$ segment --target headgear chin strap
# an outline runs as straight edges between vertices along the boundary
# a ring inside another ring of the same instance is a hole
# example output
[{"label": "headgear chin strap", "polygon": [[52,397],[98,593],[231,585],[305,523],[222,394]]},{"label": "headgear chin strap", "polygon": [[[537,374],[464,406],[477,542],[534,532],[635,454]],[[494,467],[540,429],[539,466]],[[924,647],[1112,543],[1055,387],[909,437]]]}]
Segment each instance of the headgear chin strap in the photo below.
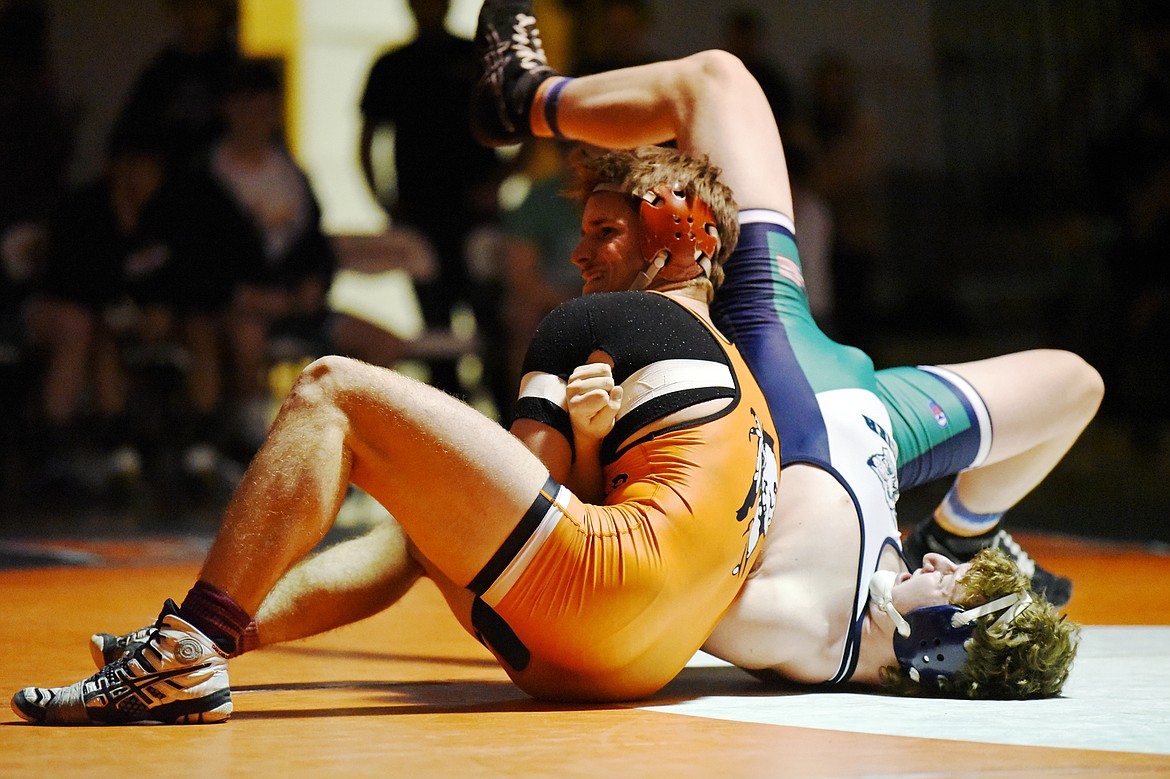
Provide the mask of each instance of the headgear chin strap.
[{"label": "headgear chin strap", "polygon": [[874,605],[894,622],[897,628],[893,641],[897,661],[913,680],[929,688],[937,688],[941,681],[961,671],[967,660],[966,644],[974,632],[976,619],[1002,611],[990,629],[994,630],[1007,626],[1033,602],[1031,596],[1025,592],[1012,593],[977,607],[966,610],[951,604],[924,607],[912,610],[904,618],[892,604],[892,589],[898,575],[891,571],[877,571],[871,580],[870,592]]},{"label": "headgear chin strap", "polygon": [[653,280],[667,263],[669,259],[669,253],[665,250],[660,250],[653,258],[648,266],[638,273],[630,287],[630,291],[639,291],[644,290],[649,287]]},{"label": "headgear chin strap", "polygon": [[898,575],[894,570],[877,570],[870,579],[869,590],[872,603],[895,624],[898,634],[902,636],[910,636],[911,627],[894,606],[892,600],[892,591]]},{"label": "headgear chin strap", "polygon": [[630,288],[636,290],[646,289],[657,276],[669,282],[688,281],[710,273],[712,261],[719,249],[720,242],[713,212],[708,204],[694,195],[688,196],[683,187],[660,184],[645,192],[630,192],[612,184],[598,184],[593,191],[611,191],[634,196],[638,201],[638,212],[642,235],[641,252],[647,265]]}]

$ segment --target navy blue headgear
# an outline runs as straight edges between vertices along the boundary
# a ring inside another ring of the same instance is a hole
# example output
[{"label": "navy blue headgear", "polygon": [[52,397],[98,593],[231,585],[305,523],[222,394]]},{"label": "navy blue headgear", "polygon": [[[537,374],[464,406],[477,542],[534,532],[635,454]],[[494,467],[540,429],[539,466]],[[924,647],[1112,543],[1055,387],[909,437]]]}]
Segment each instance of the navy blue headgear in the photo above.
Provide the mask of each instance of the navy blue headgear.
[{"label": "navy blue headgear", "polygon": [[1003,611],[992,625],[993,629],[1010,624],[1033,601],[1027,592],[1012,593],[971,609],[945,604],[914,609],[903,617],[893,606],[891,594],[896,575],[889,571],[877,571],[871,580],[870,589],[875,605],[895,623],[896,629],[893,640],[897,661],[913,680],[929,689],[936,689],[941,681],[961,671],[967,660],[966,643],[973,635],[977,618]]},{"label": "navy blue headgear", "polygon": [[974,621],[954,626],[951,619],[964,610],[952,605],[939,605],[915,609],[905,616],[911,631],[907,637],[896,631],[893,642],[898,663],[911,677],[927,688],[937,688],[940,678],[944,679],[961,670],[967,659],[965,643],[974,632]]}]

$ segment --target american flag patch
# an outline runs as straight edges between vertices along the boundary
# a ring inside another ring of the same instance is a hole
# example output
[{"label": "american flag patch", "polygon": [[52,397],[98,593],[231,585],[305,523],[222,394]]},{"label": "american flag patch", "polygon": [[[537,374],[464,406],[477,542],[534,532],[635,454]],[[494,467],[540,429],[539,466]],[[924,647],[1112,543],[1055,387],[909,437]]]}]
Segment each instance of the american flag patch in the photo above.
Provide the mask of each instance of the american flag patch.
[{"label": "american flag patch", "polygon": [[789,258],[779,254],[776,255],[777,269],[780,275],[790,280],[796,284],[801,288],[805,288],[805,282],[800,267],[796,262]]},{"label": "american flag patch", "polygon": [[943,409],[936,402],[932,401],[929,404],[929,409],[939,427],[946,427],[948,423],[947,417]]}]

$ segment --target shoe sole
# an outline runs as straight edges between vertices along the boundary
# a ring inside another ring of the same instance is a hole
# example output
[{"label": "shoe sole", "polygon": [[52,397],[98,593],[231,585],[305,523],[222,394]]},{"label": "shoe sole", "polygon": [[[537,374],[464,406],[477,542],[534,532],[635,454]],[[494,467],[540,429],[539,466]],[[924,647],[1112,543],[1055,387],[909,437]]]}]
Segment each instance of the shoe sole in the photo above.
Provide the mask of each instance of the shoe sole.
[{"label": "shoe sole", "polygon": [[[148,713],[158,714],[162,710],[166,710],[164,716],[131,720],[91,720],[74,724],[81,725],[185,725],[214,724],[228,720],[234,709],[229,689],[220,691],[195,701],[180,701],[170,704],[165,704]],[[13,712],[28,723],[36,725],[64,725],[68,723],[49,723],[42,715],[43,709],[34,706],[17,693],[11,700],[10,705]],[[191,707],[193,703],[212,704],[212,708],[193,711],[182,711]]]}]

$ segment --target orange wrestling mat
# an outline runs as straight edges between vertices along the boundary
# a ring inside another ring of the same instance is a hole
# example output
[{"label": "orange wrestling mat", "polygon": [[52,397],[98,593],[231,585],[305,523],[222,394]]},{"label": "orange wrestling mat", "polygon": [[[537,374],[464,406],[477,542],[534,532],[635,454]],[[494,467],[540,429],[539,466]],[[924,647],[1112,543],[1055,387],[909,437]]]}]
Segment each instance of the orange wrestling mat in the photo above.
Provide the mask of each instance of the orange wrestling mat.
[{"label": "orange wrestling mat", "polygon": [[[488,653],[455,624],[434,587],[424,580],[394,609],[357,625],[297,644],[263,650],[232,661],[234,713],[228,723],[208,726],[54,728],[27,726],[5,707],[0,715],[0,775],[18,777],[418,776],[423,777],[874,777],[1139,777],[1170,776],[1170,689],[1154,689],[1163,702],[1144,740],[1116,748],[1058,748],[962,740],[966,723],[1025,716],[1038,701],[995,705],[946,701],[946,716],[932,715],[914,736],[882,735],[843,729],[751,722],[777,698],[745,674],[728,667],[691,667],[652,701],[605,707],[552,706],[533,701],[513,687]],[[23,541],[23,552],[64,553],[80,564],[0,571],[0,693],[7,697],[25,684],[65,685],[93,672],[86,641],[95,629],[122,633],[151,621],[166,596],[181,599],[193,581],[204,543],[187,539],[130,542]],[[1022,541],[1048,567],[1073,576],[1076,586],[1069,616],[1088,625],[1170,626],[1170,556],[1132,546],[1032,537]],[[1145,678],[1119,675],[1112,683],[1119,710],[1099,712],[1105,721],[1124,718],[1126,697],[1166,683],[1170,642],[1165,643],[1158,673]],[[725,706],[714,716],[653,709],[697,706],[716,696]],[[838,697],[842,716],[861,698],[883,703],[886,696],[843,694]],[[1055,716],[1038,730],[1077,728],[1078,723]],[[777,693],[787,702],[799,702],[806,695],[799,689]],[[938,701],[897,701],[910,708]],[[1139,716],[1127,730],[1144,734]]]}]

